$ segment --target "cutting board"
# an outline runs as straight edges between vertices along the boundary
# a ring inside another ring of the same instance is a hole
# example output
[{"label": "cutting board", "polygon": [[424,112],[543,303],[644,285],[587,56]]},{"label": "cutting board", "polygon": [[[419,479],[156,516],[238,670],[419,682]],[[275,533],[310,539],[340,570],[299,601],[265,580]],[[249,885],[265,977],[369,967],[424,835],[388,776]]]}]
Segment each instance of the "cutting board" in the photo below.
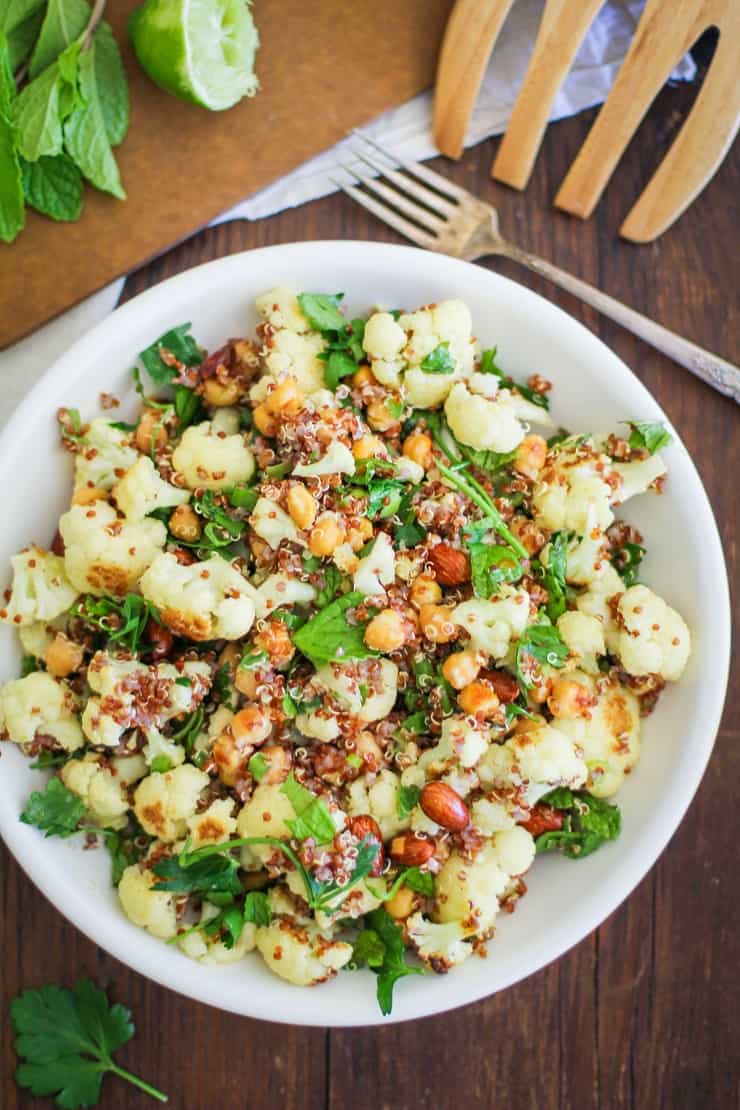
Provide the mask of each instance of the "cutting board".
[{"label": "cutting board", "polygon": [[12,245],[0,244],[0,349],[14,342],[118,276],[125,274],[189,235],[221,213],[343,137],[349,129],[414,96],[433,83],[436,57],[452,0],[367,0],[354,4],[341,0],[256,0],[253,8],[261,39],[257,68],[262,87],[257,96],[226,112],[214,113],[180,102],[157,88],[142,72],[129,45],[125,27],[136,0],[109,0],[106,13],[122,50],[131,96],[131,122],[127,138],[116,151],[128,200],[121,202],[86,187],[82,218],[77,223],[56,223],[29,211],[26,228]]}]

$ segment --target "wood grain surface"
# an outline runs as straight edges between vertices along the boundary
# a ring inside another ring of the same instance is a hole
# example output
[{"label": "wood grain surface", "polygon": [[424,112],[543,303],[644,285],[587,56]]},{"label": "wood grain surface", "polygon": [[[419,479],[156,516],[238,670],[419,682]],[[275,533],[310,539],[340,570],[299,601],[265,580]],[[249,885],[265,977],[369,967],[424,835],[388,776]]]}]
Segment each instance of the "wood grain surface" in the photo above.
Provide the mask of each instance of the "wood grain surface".
[{"label": "wood grain surface", "polygon": [[87,187],[80,221],[60,224],[29,211],[26,227],[11,247],[0,246],[0,350],[120,275],[128,273],[266,185],[344,137],[349,131],[432,85],[438,48],[451,0],[374,0],[357,7],[342,0],[255,0],[254,10],[262,41],[256,67],[262,86],[260,93],[226,112],[211,113],[175,99],[154,85],[136,62],[126,31],[129,15],[140,0],[112,0],[105,8],[123,55],[131,95],[131,122],[128,135],[116,152],[127,197],[124,203]]},{"label": "wood grain surface", "polygon": [[[722,729],[709,768],[688,814],[656,867],[602,927],[556,963],[497,996],[446,1015],[388,1028],[330,1031],[271,1025],[219,1013],[148,982],[91,944],[47,903],[4,850],[0,854],[0,940],[2,987],[0,1106],[5,1110],[26,1110],[43,1104],[18,1093],[11,1078],[15,1064],[7,1022],[7,1004],[20,989],[50,981],[70,984],[80,973],[89,973],[132,1008],[139,1034],[121,1053],[121,1063],[168,1091],[173,1110],[487,1110],[728,1110],[738,1104],[738,1000],[740,960],[737,869],[740,696],[731,682]],[[552,210],[551,198],[591,124],[592,113],[550,127],[527,193],[517,194],[489,180],[489,170],[498,142],[484,143],[443,172],[500,206],[503,227],[526,246],[728,358],[740,360],[733,248],[737,233],[733,204],[740,187],[740,161],[733,155],[688,214],[657,243],[639,249],[616,238],[619,223],[691,104],[690,88],[664,90],[591,221],[584,223]],[[737,408],[651,349],[538,280],[508,266],[504,271],[552,299],[597,333],[630,365],[663,405],[697,463],[722,530],[731,581],[737,581],[737,513],[740,448]],[[235,224],[203,232],[129,279],[126,298],[186,267],[249,247],[300,239],[343,237],[393,240],[393,235],[343,197],[332,197],[253,225]],[[106,1079],[101,1106],[106,1110],[149,1110],[154,1104],[116,1080]]]}]

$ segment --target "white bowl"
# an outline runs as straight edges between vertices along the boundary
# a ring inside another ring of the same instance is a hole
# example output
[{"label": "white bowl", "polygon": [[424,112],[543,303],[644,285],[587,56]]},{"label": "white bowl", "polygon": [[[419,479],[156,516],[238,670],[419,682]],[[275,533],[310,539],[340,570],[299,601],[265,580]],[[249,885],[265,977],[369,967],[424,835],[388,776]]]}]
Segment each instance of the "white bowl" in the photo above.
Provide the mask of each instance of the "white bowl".
[{"label": "white bowl", "polygon": [[[362,311],[378,304],[408,308],[457,296],[471,307],[476,332],[485,346],[498,345],[500,363],[516,378],[539,372],[554,383],[552,412],[556,421],[575,431],[615,429],[623,419],[666,419],[664,413],[626,366],[591,333],[560,310],[522,286],[470,264],[405,247],[346,241],[294,244],[257,250],[211,262],[159,284],[112,314],[56,363],[26,398],[0,440],[0,472],[6,476],[0,566],[29,541],[48,546],[69,495],[70,459],[58,445],[55,411],[60,404],[79,408],[85,418],[95,414],[101,390],[127,398],[133,410],[129,373],[138,352],[172,325],[192,320],[194,336],[212,350],[228,336],[250,334],[256,322],[254,296],[279,283],[308,291],[345,291],[348,307]],[[582,862],[549,857],[538,860],[527,878],[529,891],[512,916],[503,915],[485,961],[472,959],[445,977],[412,977],[397,984],[391,1021],[418,1018],[468,1003],[509,986],[558,957],[603,922],[645,875],[679,824],[702,777],[718,728],[727,680],[729,653],[729,597],[722,549],[706,494],[687,452],[675,434],[665,454],[670,476],[664,496],[647,495],[628,505],[625,516],[643,531],[649,550],[643,578],[684,615],[693,635],[693,654],[682,681],[666,690],[654,715],[644,722],[643,759],[619,796],[624,828],[620,839]],[[27,796],[44,781],[11,744],[4,744],[0,764],[0,831],[7,845],[41,891],[93,941],[146,976],[195,999],[250,1017],[313,1025],[340,1026],[381,1023],[371,972],[342,973],[328,985],[308,990],[293,987],[272,975],[256,955],[224,968],[204,967],[129,923],[118,907],[106,851],[83,852],[80,839],[50,840],[17,820]],[[1,629],[0,678],[16,677],[19,653],[10,629]]]}]

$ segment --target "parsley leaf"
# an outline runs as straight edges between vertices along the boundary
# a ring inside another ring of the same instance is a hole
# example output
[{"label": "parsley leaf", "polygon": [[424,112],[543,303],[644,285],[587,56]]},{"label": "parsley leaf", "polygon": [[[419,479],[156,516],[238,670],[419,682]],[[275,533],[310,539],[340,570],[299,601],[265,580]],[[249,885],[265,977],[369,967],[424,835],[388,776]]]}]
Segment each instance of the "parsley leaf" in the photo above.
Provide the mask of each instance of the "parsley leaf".
[{"label": "parsley leaf", "polygon": [[314,329],[321,331],[339,331],[345,328],[348,323],[337,307],[345,294],[340,293],[332,295],[326,294],[300,293],[297,298],[301,311]]},{"label": "parsley leaf", "polygon": [[367,492],[368,501],[366,510],[368,518],[372,520],[379,519],[385,519],[395,515],[399,508],[404,494],[404,486],[400,481],[389,479],[381,479],[376,481],[368,483]]},{"label": "parsley leaf", "polygon": [[545,609],[550,620],[554,623],[566,611],[566,578],[568,543],[571,535],[563,530],[553,534],[550,542],[547,567],[541,566],[543,584],[548,593],[548,598]]},{"label": "parsley leaf", "polygon": [[621,813],[618,807],[585,791],[572,791],[568,788],[559,787],[544,796],[540,802],[566,813],[561,830],[546,831],[536,838],[536,850],[538,854],[551,850],[561,850],[566,857],[573,859],[583,858],[597,850],[603,843],[618,838],[621,828]]},{"label": "parsley leaf", "polygon": [[397,798],[397,815],[400,820],[404,819],[408,816],[418,803],[421,791],[419,787],[411,785],[407,786],[400,785],[398,789]]},{"label": "parsley leaf", "polygon": [[523,568],[520,560],[516,553],[509,546],[479,542],[467,544],[470,555],[472,585],[476,596],[487,599],[497,592],[500,586],[504,583],[517,581],[522,576]]},{"label": "parsley leaf", "polygon": [[200,398],[192,389],[182,385],[177,385],[174,398],[175,412],[179,420],[178,428],[182,432],[185,428],[201,419],[204,414]]},{"label": "parsley leaf", "polygon": [[100,598],[87,594],[72,607],[71,614],[79,618],[87,625],[106,635],[108,641],[119,643],[133,652],[138,651],[148,623],[151,618],[159,624],[157,610],[139,594],[127,594],[121,603],[108,598]]},{"label": "parsley leaf", "polygon": [[373,657],[376,653],[367,647],[364,640],[365,624],[349,624],[346,615],[347,611],[356,607],[364,601],[364,595],[358,591],[352,591],[333,601],[295,632],[293,639],[296,648],[316,664],[353,658],[364,658]]},{"label": "parsley leaf", "polygon": [[413,867],[408,869],[402,874],[403,884],[410,889],[427,897],[432,897],[434,892],[434,879],[431,873],[422,871],[417,867]]},{"label": "parsley leaf", "polygon": [[324,585],[317,588],[315,600],[316,607],[321,610],[331,603],[337,596],[345,579],[345,577],[339,569],[333,564],[329,562],[322,570],[324,581]]},{"label": "parsley leaf", "polygon": [[194,498],[191,503],[192,507],[197,514],[206,521],[201,538],[193,544],[184,545],[208,550],[217,551],[232,544],[242,537],[247,526],[245,521],[233,518],[216,500],[216,496],[212,490],[206,490],[202,496]]},{"label": "parsley leaf", "polygon": [[394,528],[394,539],[397,545],[413,548],[426,537],[426,529],[418,522],[412,502],[414,490],[407,490],[401,500],[395,514],[401,523]]},{"label": "parsley leaf", "polygon": [[335,391],[341,379],[355,374],[358,368],[358,364],[352,356],[343,350],[331,350],[324,369],[324,384],[330,390]]},{"label": "parsley leaf", "polygon": [[448,375],[454,373],[455,369],[455,360],[449,349],[449,342],[446,341],[441,343],[428,354],[420,364],[420,368],[424,373],[433,374]]},{"label": "parsley leaf", "polygon": [[180,857],[160,859],[151,869],[159,881],[153,885],[152,890],[203,894],[210,898],[212,893],[237,895],[243,891],[238,875],[238,861],[224,854],[196,859],[184,866]]},{"label": "parsley leaf", "polygon": [[202,362],[204,353],[190,333],[191,323],[185,323],[170,329],[140,353],[139,357],[151,380],[158,386],[168,385],[177,374],[176,368],[168,364],[162,356],[162,352],[168,352],[178,361],[189,367],[197,366]]},{"label": "parsley leaf", "polygon": [[642,449],[646,450],[652,455],[672,442],[672,436],[661,422],[639,422],[627,421],[631,431],[628,442],[630,447],[638,450]]},{"label": "parsley leaf", "polygon": [[251,891],[246,895],[244,910],[244,921],[248,923],[253,923],[259,926],[266,926],[270,924],[272,915],[268,899],[266,895],[259,891]]},{"label": "parsley leaf", "polygon": [[631,586],[637,583],[639,568],[647,549],[638,543],[626,542],[623,546],[615,551],[613,555],[613,564],[627,587]]},{"label": "parsley leaf", "polygon": [[528,659],[560,668],[565,664],[570,651],[555,627],[549,624],[537,624],[526,628],[518,643],[516,651],[516,671],[521,687],[528,690],[533,684],[530,673],[531,664]]},{"label": "parsley leaf", "polygon": [[[410,966],[405,962],[405,948],[402,931],[385,909],[379,908],[366,915],[365,920],[367,927],[359,935],[354,947],[354,962],[359,965],[366,964],[377,974],[377,998],[382,1014],[387,1015],[391,1013],[393,989],[398,980],[410,974],[423,974],[423,969]],[[363,939],[364,935],[368,931],[372,933],[371,937]]]},{"label": "parsley leaf", "polygon": [[77,796],[67,789],[59,778],[50,778],[43,792],[36,791],[31,794],[20,816],[22,822],[36,827],[45,832],[45,837],[58,836],[64,838],[71,836],[78,831],[78,826],[85,812],[84,802]]},{"label": "parsley leaf", "polygon": [[301,840],[312,838],[319,844],[329,843],[333,840],[337,830],[330,813],[323,802],[295,779],[292,772],[281,787],[281,793],[285,794],[292,806],[296,815],[296,819],[285,821],[294,838]]},{"label": "parsley leaf", "polygon": [[135,1034],[130,1011],[119,1004],[111,1005],[106,994],[89,979],[81,979],[72,990],[50,985],[25,991],[11,1002],[10,1015],[16,1037],[14,1048],[21,1061],[15,1073],[16,1082],[36,1096],[56,1095],[56,1104],[65,1110],[94,1105],[98,1100],[104,1073],[109,1071],[128,1081],[162,1103],[168,1101],[164,1094],[114,1063],[111,1055]]},{"label": "parsley leaf", "polygon": [[[111,881],[114,886],[118,886],[124,871],[129,866],[139,861],[146,853],[148,845],[136,843],[142,836],[142,830],[138,827],[133,835],[126,830],[120,831],[112,829],[101,830],[104,844],[111,858]],[[148,839],[144,834],[144,840]]]}]

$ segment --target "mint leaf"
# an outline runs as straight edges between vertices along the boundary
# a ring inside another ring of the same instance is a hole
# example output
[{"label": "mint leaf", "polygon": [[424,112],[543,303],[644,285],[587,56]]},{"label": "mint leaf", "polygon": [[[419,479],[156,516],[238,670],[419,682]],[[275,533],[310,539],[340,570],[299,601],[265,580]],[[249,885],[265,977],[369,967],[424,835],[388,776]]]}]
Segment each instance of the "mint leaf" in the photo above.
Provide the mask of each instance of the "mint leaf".
[{"label": "mint leaf", "polygon": [[11,68],[7,42],[4,35],[0,32],[0,239],[6,242],[12,242],[25,223],[24,203],[20,163],[16,147],[16,137],[11,115],[16,90]]},{"label": "mint leaf", "polygon": [[554,626],[547,624],[538,624],[526,628],[517,645],[515,665],[518,679],[522,688],[526,690],[532,686],[530,671],[531,664],[528,660],[532,660],[557,668],[562,668],[569,655],[569,649]]},{"label": "mint leaf", "polygon": [[60,221],[72,221],[79,217],[82,207],[82,179],[79,171],[73,162],[64,153],[52,157],[44,156],[33,162],[24,161],[21,166],[23,187],[26,203],[48,217]]},{"label": "mint leaf", "polygon": [[420,364],[420,368],[423,372],[431,374],[449,375],[455,371],[455,359],[451,354],[449,348],[449,342],[445,342],[441,343],[428,355],[424,359]]},{"label": "mint leaf", "polygon": [[188,367],[198,366],[203,360],[203,351],[190,333],[191,324],[189,322],[177,326],[167,331],[140,353],[139,357],[151,380],[158,386],[168,386],[177,374],[177,369],[162,357],[163,350]]},{"label": "mint leaf", "polygon": [[29,71],[31,78],[35,78],[56,60],[59,55],[73,42],[78,39],[87,26],[91,12],[89,5],[82,0],[49,0],[37,42],[30,60]]},{"label": "mint leaf", "polygon": [[621,828],[621,813],[618,807],[585,791],[574,791],[561,787],[550,792],[541,799],[541,803],[567,813],[561,829],[546,831],[536,838],[536,850],[538,854],[551,850],[561,850],[566,857],[573,859],[583,858],[597,850],[603,843],[618,838]]},{"label": "mint leaf", "polygon": [[515,582],[522,576],[523,566],[518,556],[508,545],[480,543],[468,543],[471,566],[471,580],[476,596],[487,599],[497,592],[502,584]]},{"label": "mint leaf", "polygon": [[364,929],[354,941],[352,962],[356,967],[366,966],[376,969],[381,967],[385,957],[386,949],[377,932],[372,929]]},{"label": "mint leaf", "polygon": [[94,36],[95,62],[95,73],[102,116],[108,140],[112,146],[119,144],[126,135],[129,124],[129,99],[127,82],[119,49],[111,28],[104,20],[98,27]]},{"label": "mint leaf", "polygon": [[66,788],[59,778],[51,778],[42,792],[36,791],[31,794],[20,816],[21,822],[34,826],[43,831],[46,838],[53,836],[67,838],[78,831],[78,825],[85,812],[85,806],[81,799]]},{"label": "mint leaf", "polygon": [[352,591],[333,601],[299,629],[292,639],[298,650],[317,664],[339,660],[373,657],[377,654],[367,647],[364,641],[365,624],[350,624],[346,615],[347,611],[361,604],[364,600],[364,595],[358,591]]},{"label": "mint leaf", "polygon": [[[83,104],[75,108],[64,126],[64,140],[67,151],[88,181],[96,187],[120,199],[125,199],[117,164],[108,139],[96,74],[96,55],[99,47],[94,39],[90,47],[81,53],[78,60],[79,88]],[[37,80],[42,80],[48,70]]]},{"label": "mint leaf", "polygon": [[334,391],[342,378],[352,375],[358,370],[358,363],[345,350],[332,350],[325,365],[324,372],[324,383],[328,389]]},{"label": "mint leaf", "polygon": [[297,298],[301,311],[314,329],[321,331],[340,331],[347,326],[347,321],[337,307],[344,294],[329,295],[325,294],[299,293]]},{"label": "mint leaf", "polygon": [[652,455],[672,442],[672,436],[661,422],[636,422],[628,421],[631,431],[629,439],[629,446],[633,449],[646,450]]},{"label": "mint leaf", "polygon": [[337,830],[331,815],[323,802],[297,781],[292,771],[280,789],[285,794],[293,808],[296,815],[296,819],[285,821],[294,838],[301,840],[312,838],[319,844],[330,843],[336,834]]}]

